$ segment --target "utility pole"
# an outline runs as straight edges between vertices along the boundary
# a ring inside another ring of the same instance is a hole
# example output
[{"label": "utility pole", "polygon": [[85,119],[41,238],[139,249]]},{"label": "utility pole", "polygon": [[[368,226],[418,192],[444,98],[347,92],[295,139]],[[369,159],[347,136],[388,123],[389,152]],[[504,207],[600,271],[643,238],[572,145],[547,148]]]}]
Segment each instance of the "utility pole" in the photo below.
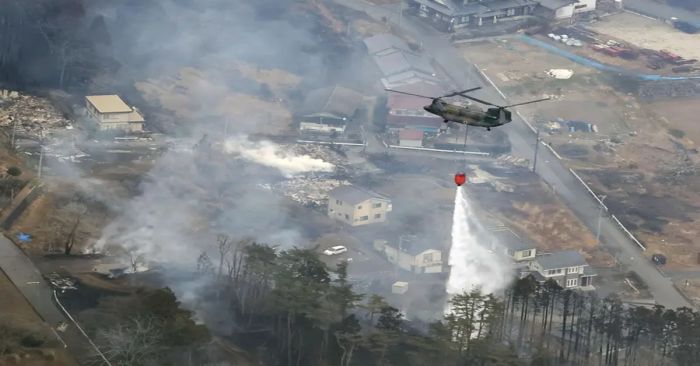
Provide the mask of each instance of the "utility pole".
[{"label": "utility pole", "polygon": [[539,145],[540,145],[540,139],[539,137],[540,131],[538,127],[536,130],[536,140],[534,152],[533,165],[532,171],[535,172],[536,170],[537,161]]},{"label": "utility pole", "polygon": [[13,151],[15,148],[15,139],[17,122],[17,118],[14,119],[11,141],[11,147]]},{"label": "utility pole", "polygon": [[42,173],[43,155],[43,145],[44,144],[40,145],[40,153],[38,169],[38,178],[40,181]]},{"label": "utility pole", "polygon": [[603,202],[607,197],[606,195],[602,195],[601,197],[600,195],[600,202],[598,219],[597,224],[597,230],[596,239],[597,245],[600,245],[600,240],[601,224],[603,212],[604,207]]},{"label": "utility pole", "polygon": [[38,178],[40,181],[42,173],[43,157],[43,142],[44,144],[43,135],[43,129],[41,129],[40,148],[40,154],[38,168]]}]

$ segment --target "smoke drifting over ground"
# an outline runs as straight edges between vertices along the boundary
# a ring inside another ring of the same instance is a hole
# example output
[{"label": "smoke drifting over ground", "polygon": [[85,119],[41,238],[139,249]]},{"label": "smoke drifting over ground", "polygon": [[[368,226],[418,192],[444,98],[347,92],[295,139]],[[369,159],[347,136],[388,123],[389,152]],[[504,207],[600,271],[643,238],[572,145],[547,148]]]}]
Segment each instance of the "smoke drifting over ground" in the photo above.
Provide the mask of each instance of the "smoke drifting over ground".
[{"label": "smoke drifting over ground", "polygon": [[[102,238],[97,242],[97,249],[103,249],[112,244],[120,245],[151,260],[194,265],[194,259],[200,252],[214,249],[216,235],[221,233],[240,238],[251,237],[258,241],[290,247],[304,244],[303,228],[289,219],[292,215],[285,207],[285,198],[277,196],[262,188],[262,184],[281,180],[294,175],[333,170],[333,164],[308,156],[295,154],[281,146],[269,141],[253,142],[244,137],[240,136],[225,141],[222,151],[201,144],[190,152],[185,149],[175,149],[160,157],[142,185],[142,193],[126,204],[121,215],[104,230]],[[231,152],[239,153],[243,159],[237,159]]]},{"label": "smoke drifting over ground", "polygon": [[447,291],[449,295],[458,294],[480,288],[483,293],[497,293],[506,287],[512,279],[512,273],[509,263],[506,258],[495,253],[483,245],[486,232],[476,219],[472,210],[464,187],[458,187],[455,199],[452,234],[452,244],[449,256],[449,263],[451,270],[447,286]]},{"label": "smoke drifting over ground", "polygon": [[262,165],[274,168],[278,170],[287,177],[291,177],[296,174],[311,172],[332,172],[335,165],[307,155],[297,155],[289,151],[285,151],[278,145],[269,141],[251,141],[244,136],[236,136],[238,137],[227,138],[224,144],[224,152],[238,154],[244,159]]}]

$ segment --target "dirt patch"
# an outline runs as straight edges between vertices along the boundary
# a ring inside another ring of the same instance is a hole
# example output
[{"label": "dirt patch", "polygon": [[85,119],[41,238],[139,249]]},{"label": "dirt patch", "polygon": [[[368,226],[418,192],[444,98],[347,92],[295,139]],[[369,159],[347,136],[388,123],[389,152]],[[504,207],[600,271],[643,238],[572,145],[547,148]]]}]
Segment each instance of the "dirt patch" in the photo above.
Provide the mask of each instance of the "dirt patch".
[{"label": "dirt patch", "polygon": [[[232,123],[231,130],[245,130],[255,133],[279,134],[289,132],[292,120],[291,112],[280,101],[274,102],[266,100],[259,96],[243,93],[234,89],[228,82],[224,71],[210,71],[206,73],[193,68],[184,68],[171,78],[152,79],[142,82],[137,82],[135,86],[147,101],[172,113],[180,122],[173,121],[173,125],[163,127],[167,129],[188,128],[186,122],[201,121],[219,124],[223,132],[227,123]],[[259,73],[266,84],[275,76],[279,76],[280,72],[269,71]],[[277,88],[299,81],[293,77],[288,77],[281,81],[274,81]],[[241,70],[252,73],[252,69],[246,66]],[[240,64],[234,67],[241,68]]]},{"label": "dirt patch", "polygon": [[684,280],[674,281],[674,285],[688,298],[697,306],[700,306],[700,279],[690,279]]},{"label": "dirt patch", "polygon": [[591,30],[623,40],[638,47],[659,50],[665,49],[689,59],[700,59],[700,49],[698,46],[699,36],[695,34],[689,34],[681,32],[668,25],[658,21],[628,13],[621,13],[602,18],[599,21],[588,26]]},{"label": "dirt patch", "polygon": [[[6,355],[0,355],[0,365],[11,364],[18,364],[30,366],[46,366],[53,365],[64,366],[77,364],[55,337],[49,328],[36,313],[19,291],[6,276],[4,272],[0,271],[0,315],[0,326],[10,327],[16,334],[16,343],[12,342],[12,348]],[[41,341],[41,345],[34,346],[34,340]],[[21,363],[12,363],[16,359],[21,359]]]},{"label": "dirt patch", "polygon": [[79,253],[94,243],[98,238],[102,228],[109,220],[110,214],[105,206],[98,202],[80,199],[80,195],[74,194],[79,189],[71,184],[55,183],[57,184],[47,184],[43,194],[33,201],[14,224],[10,231],[14,233],[21,232],[31,234],[32,240],[22,248],[31,255],[43,255],[49,253],[62,253],[65,248],[65,242],[69,239],[72,228],[76,227],[74,235],[72,253]]}]

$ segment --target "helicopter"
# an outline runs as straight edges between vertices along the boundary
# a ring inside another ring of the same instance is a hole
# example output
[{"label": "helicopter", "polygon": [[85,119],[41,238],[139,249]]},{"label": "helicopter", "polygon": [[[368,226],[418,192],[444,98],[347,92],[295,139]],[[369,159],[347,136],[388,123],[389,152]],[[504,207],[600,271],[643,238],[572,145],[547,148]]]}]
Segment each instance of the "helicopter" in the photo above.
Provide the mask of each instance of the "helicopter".
[{"label": "helicopter", "polygon": [[[432,99],[432,103],[424,107],[424,110],[432,114],[442,117],[445,123],[452,121],[457,123],[474,126],[483,127],[490,131],[492,127],[500,126],[512,121],[512,117],[511,113],[507,108],[528,104],[549,100],[551,98],[546,98],[504,106],[496,105],[468,95],[466,93],[481,89],[480,86],[462,91],[455,92],[438,97],[432,97],[389,89],[385,89],[386,91],[429,99]],[[444,102],[443,98],[453,97],[458,95],[491,107],[485,111],[479,108],[467,106],[461,106]]]}]

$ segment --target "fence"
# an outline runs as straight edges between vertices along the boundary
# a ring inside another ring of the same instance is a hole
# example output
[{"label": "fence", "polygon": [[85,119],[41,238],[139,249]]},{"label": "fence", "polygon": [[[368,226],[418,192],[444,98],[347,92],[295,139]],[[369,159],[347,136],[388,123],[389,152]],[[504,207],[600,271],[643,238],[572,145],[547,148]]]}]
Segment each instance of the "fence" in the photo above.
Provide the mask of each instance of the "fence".
[{"label": "fence", "polygon": [[[573,169],[569,169],[570,172],[607,213],[609,212],[608,208],[602,201]],[[612,217],[615,222],[635,244],[639,246],[644,251],[647,249],[613,214]],[[481,77],[486,81],[507,101],[507,98],[489,77],[475,64],[472,64],[474,68]],[[515,112],[533,133],[537,133],[536,129],[517,111]],[[555,157],[561,161],[562,157],[556,152],[552,146],[544,142],[542,142]]]}]

